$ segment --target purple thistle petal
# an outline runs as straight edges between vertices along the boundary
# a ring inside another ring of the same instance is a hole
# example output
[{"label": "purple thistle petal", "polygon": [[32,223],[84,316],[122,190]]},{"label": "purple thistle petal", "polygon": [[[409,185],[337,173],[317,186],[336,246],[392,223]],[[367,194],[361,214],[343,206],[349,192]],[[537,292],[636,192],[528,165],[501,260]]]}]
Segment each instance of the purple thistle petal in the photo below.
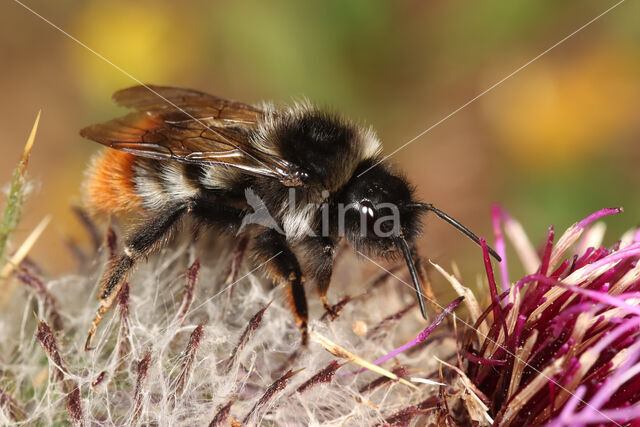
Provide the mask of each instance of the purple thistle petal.
[{"label": "purple thistle petal", "polygon": [[576,357],[572,357],[569,362],[569,366],[566,370],[559,384],[559,385],[563,387],[567,387],[572,380],[576,372],[581,366],[580,362]]},{"label": "purple thistle petal", "polygon": [[615,214],[621,212],[623,208],[612,208],[608,209],[604,209],[596,212],[590,215],[579,222],[574,224],[570,227],[565,232],[559,240],[554,249],[551,256],[550,265],[553,268],[559,261],[567,250],[573,245],[583,232],[585,227],[594,221],[599,219],[607,215]]},{"label": "purple thistle petal", "polygon": [[493,309],[494,319],[498,319],[500,315],[501,308],[499,304],[500,298],[498,297],[497,286],[493,272],[493,268],[491,262],[490,256],[488,251],[488,247],[484,238],[480,238],[479,241],[483,251],[483,257],[486,273],[488,279],[490,290],[491,298],[494,303]]},{"label": "purple thistle petal", "polygon": [[539,272],[542,274],[547,274],[551,256],[555,234],[553,226],[551,226],[548,230],[547,238],[545,244],[545,248]]},{"label": "purple thistle petal", "polygon": [[609,215],[617,214],[623,211],[623,207],[618,207],[616,208],[608,208],[602,209],[593,213],[580,221],[577,225],[580,230],[584,228],[593,222],[602,218]]},{"label": "purple thistle petal", "polygon": [[586,387],[582,385],[577,388],[576,391],[565,404],[565,405],[560,415],[553,421],[548,424],[547,427],[560,427],[566,425],[570,422],[573,426],[575,422],[573,413],[576,408],[582,401],[586,392]]},{"label": "purple thistle petal", "polygon": [[510,288],[510,284],[508,274],[508,268],[506,254],[506,245],[501,225],[502,209],[499,205],[495,204],[491,208],[493,230],[495,238],[495,249],[499,256],[501,257],[502,261],[498,263],[500,269],[503,292]]},{"label": "purple thistle petal", "polygon": [[566,308],[553,319],[550,326],[552,331],[555,336],[559,336],[562,331],[566,327],[569,322],[575,321],[575,319],[580,313],[585,312],[592,310],[595,312],[602,307],[598,306],[594,307],[593,303],[582,303],[577,305]]},{"label": "purple thistle petal", "polygon": [[619,422],[637,421],[640,417],[640,404],[625,408],[618,408],[600,411],[592,415],[586,416],[577,415],[571,418],[571,422],[566,425],[576,426],[575,422],[593,424],[605,422],[608,423],[613,420]]},{"label": "purple thistle petal", "polygon": [[606,266],[611,263],[617,261],[635,256],[640,255],[640,243],[634,243],[621,250],[597,260],[584,267],[582,272],[580,276],[585,276],[591,274],[599,268]]},{"label": "purple thistle petal", "polygon": [[505,360],[490,359],[478,356],[468,351],[463,354],[464,358],[468,360],[473,363],[480,365],[495,366],[502,366],[506,365],[507,361]]},{"label": "purple thistle petal", "polygon": [[515,350],[515,348],[519,346],[521,336],[524,325],[526,322],[526,316],[520,314],[517,319],[514,331],[509,337],[508,345],[511,349]]},{"label": "purple thistle petal", "polygon": [[640,364],[634,365],[640,357],[640,341],[627,349],[629,357],[627,361],[614,371],[612,375],[606,379],[604,384],[593,397],[590,401],[590,406],[596,409],[600,409],[614,394],[616,390],[624,384],[628,380],[640,372]]},{"label": "purple thistle petal", "polygon": [[[640,316],[640,307],[634,306],[626,303],[624,299],[610,295],[606,293],[581,288],[576,286],[560,284],[573,292],[582,294],[587,296],[595,300],[614,306],[624,309],[630,313]],[[635,297],[640,297],[640,294],[636,294]]]},{"label": "purple thistle petal", "polygon": [[592,347],[593,351],[598,354],[611,345],[615,341],[623,334],[634,328],[640,327],[640,318],[632,318],[634,319],[629,319],[623,324],[614,329],[605,336],[599,340],[597,344]]},{"label": "purple thistle petal", "polygon": [[[563,287],[575,293],[579,293],[585,295],[590,298],[616,307],[622,308],[633,314],[640,316],[640,307],[633,306],[625,302],[624,299],[619,296],[613,296],[603,292],[595,291],[588,289],[584,289],[577,286],[567,284],[552,278],[550,278],[540,274],[535,274],[526,277],[530,279],[534,279],[552,286],[558,286]],[[640,297],[640,294],[628,294],[624,294],[627,298],[632,297]]]}]

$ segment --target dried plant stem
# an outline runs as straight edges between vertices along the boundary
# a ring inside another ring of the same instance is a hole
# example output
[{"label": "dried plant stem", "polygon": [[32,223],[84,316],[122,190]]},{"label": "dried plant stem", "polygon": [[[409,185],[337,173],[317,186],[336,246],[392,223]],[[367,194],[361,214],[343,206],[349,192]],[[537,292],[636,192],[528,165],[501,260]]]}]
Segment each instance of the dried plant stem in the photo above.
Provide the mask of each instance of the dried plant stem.
[{"label": "dried plant stem", "polygon": [[348,360],[376,373],[383,375],[393,380],[396,380],[409,387],[415,389],[419,389],[415,385],[391,372],[363,359],[360,357],[352,353],[316,332],[311,332],[310,337],[315,341],[321,345],[334,356]]}]

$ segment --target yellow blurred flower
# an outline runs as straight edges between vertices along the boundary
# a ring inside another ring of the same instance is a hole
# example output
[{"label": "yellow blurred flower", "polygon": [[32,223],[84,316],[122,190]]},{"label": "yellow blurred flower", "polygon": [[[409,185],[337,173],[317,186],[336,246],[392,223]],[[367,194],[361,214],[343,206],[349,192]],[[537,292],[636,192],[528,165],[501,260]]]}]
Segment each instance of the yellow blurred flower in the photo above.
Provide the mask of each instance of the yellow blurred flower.
[{"label": "yellow blurred flower", "polygon": [[[191,20],[185,16],[183,11],[166,3],[156,2],[127,2],[118,0],[107,2],[91,2],[77,14],[73,34],[82,42],[144,83],[160,83],[171,84],[182,71],[196,66],[199,37],[194,29],[196,25],[190,25]],[[82,90],[94,100],[108,100],[112,91],[137,84],[132,79],[90,52],[74,44],[69,45],[73,68],[82,86]]]},{"label": "yellow blurred flower", "polygon": [[543,58],[484,98],[485,111],[501,145],[522,165],[532,167],[550,166],[561,163],[566,165],[577,162],[615,144],[635,120],[640,92],[640,86],[637,76],[640,70],[638,62],[631,53],[618,48],[601,47],[566,58]]}]

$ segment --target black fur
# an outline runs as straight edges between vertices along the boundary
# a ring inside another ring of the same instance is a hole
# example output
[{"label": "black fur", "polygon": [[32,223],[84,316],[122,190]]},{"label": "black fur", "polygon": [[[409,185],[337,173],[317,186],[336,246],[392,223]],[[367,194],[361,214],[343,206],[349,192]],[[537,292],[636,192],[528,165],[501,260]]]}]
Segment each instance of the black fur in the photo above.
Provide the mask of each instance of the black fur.
[{"label": "black fur", "polygon": [[276,140],[283,157],[299,167],[308,174],[306,185],[318,184],[327,186],[335,174],[340,173],[339,167],[342,160],[348,158],[353,150],[355,131],[352,126],[345,125],[338,117],[322,112],[308,112],[298,119],[287,121],[275,130],[274,140]]},{"label": "black fur", "polygon": [[202,165],[186,163],[183,164],[184,178],[194,187],[202,189],[201,182],[201,178],[203,175],[203,170]]},{"label": "black fur", "polygon": [[229,234],[234,234],[238,232],[243,218],[245,214],[244,210],[224,204],[225,200],[218,197],[212,197],[209,194],[209,197],[201,197],[193,201],[190,207],[190,213],[200,224]]}]

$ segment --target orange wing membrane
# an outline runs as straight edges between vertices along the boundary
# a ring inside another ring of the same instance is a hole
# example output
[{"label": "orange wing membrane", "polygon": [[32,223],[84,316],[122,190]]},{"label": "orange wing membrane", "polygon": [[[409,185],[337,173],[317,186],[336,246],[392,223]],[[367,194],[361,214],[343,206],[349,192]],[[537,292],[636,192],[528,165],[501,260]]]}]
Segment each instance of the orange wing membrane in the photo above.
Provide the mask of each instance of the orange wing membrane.
[{"label": "orange wing membrane", "polygon": [[117,104],[139,110],[123,117],[82,129],[82,136],[118,150],[138,156],[162,160],[201,164],[218,164],[237,168],[248,174],[272,177],[289,186],[303,185],[297,167],[282,159],[277,155],[263,151],[252,143],[250,136],[264,118],[264,112],[249,105],[223,99],[196,91],[169,87],[149,86],[137,86],[114,93],[114,99]]}]

